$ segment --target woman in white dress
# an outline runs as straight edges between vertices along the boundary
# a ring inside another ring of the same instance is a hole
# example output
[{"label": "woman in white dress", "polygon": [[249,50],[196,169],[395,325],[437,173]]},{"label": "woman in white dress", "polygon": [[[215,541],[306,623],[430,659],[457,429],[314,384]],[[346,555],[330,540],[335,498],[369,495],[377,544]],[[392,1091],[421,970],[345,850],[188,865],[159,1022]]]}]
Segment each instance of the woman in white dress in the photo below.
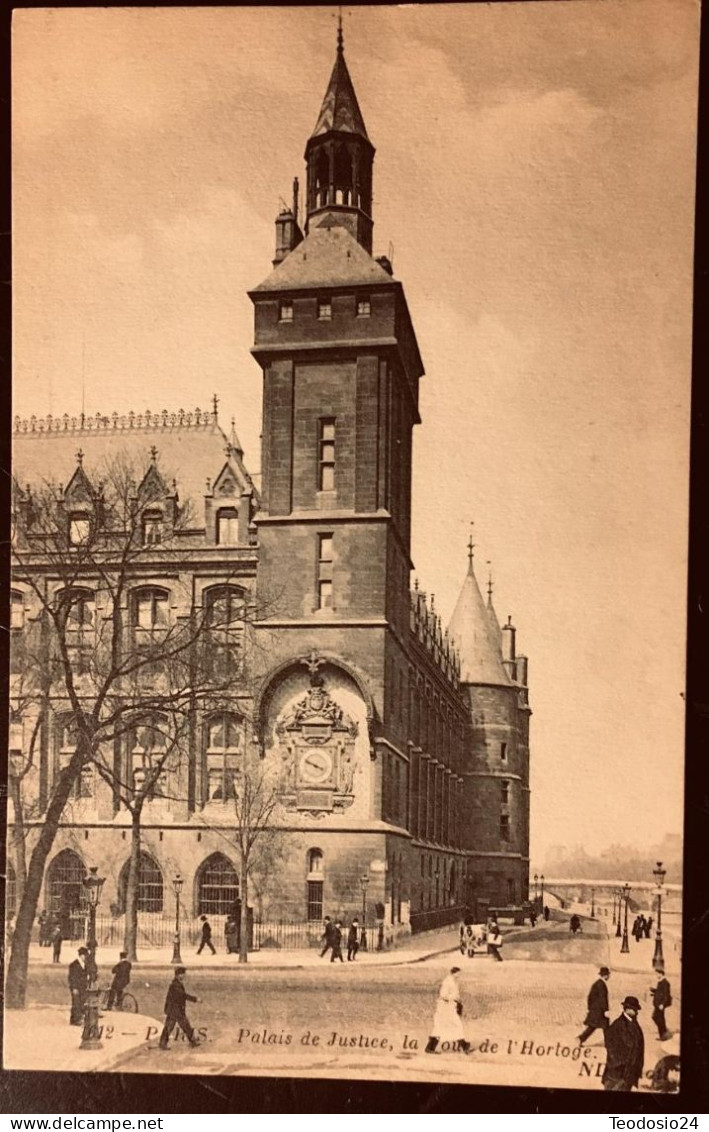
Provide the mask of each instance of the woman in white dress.
[{"label": "woman in white dress", "polygon": [[454,965],[442,981],[438,994],[431,1032],[425,1052],[435,1053],[440,1042],[445,1049],[460,1050],[467,1053],[470,1049],[470,1044],[465,1038],[462,1020],[463,1009],[460,988],[456,977],[461,969]]}]

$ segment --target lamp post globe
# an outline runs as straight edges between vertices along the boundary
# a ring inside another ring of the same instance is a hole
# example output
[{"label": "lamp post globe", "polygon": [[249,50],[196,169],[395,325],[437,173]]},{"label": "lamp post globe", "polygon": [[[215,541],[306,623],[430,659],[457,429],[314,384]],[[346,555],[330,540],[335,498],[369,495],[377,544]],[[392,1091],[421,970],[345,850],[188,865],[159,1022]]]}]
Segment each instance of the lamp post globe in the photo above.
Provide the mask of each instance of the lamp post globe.
[{"label": "lamp post globe", "polygon": [[99,1017],[99,989],[96,984],[97,980],[96,951],[97,947],[96,930],[96,911],[99,904],[105,877],[98,877],[98,867],[94,866],[90,868],[82,883],[84,888],[88,907],[89,921],[86,945],[89,953],[87,968],[88,977],[83,1031],[80,1045],[81,1049],[99,1049],[103,1048],[100,1038]]},{"label": "lamp post globe", "polygon": [[172,881],[172,885],[176,901],[176,915],[173,952],[171,963],[174,965],[182,965],[182,960],[180,950],[181,946],[180,909],[180,896],[183,885],[183,879],[178,871]]},{"label": "lamp post globe", "polygon": [[658,861],[653,873],[657,886],[656,890],[657,902],[657,920],[654,952],[652,962],[653,968],[664,967],[664,961],[662,939],[661,906],[662,906],[662,888],[666,873],[661,861]]},{"label": "lamp post globe", "polygon": [[626,882],[623,888],[624,904],[624,921],[622,937],[622,942],[620,951],[624,954],[629,953],[628,926],[628,908],[631,889],[627,882]]},{"label": "lamp post globe", "polygon": [[369,883],[369,874],[363,873],[360,879],[360,883],[362,891],[362,923],[360,937],[360,947],[362,951],[367,951],[366,915],[367,903],[366,904],[367,891]]}]

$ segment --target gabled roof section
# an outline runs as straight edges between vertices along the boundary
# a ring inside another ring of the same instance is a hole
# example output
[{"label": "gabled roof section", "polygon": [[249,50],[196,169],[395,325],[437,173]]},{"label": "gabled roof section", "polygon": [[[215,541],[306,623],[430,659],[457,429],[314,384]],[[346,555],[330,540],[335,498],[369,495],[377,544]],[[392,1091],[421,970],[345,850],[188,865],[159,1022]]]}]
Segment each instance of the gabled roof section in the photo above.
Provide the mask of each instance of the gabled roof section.
[{"label": "gabled roof section", "polygon": [[346,286],[383,284],[392,285],[393,279],[369,254],[345,228],[340,226],[318,226],[312,228],[308,235],[269,275],[250,295],[285,290],[293,290],[342,285]]},{"label": "gabled roof section", "polygon": [[83,467],[83,451],[77,454],[78,462],[75,470],[64,491],[64,502],[66,506],[76,506],[84,504],[94,504],[94,489]]},{"label": "gabled roof section", "polygon": [[341,30],[338,34],[338,45],[336,59],[317,122],[312,137],[317,137],[333,131],[356,134],[369,140],[352,82],[344,56]]},{"label": "gabled roof section", "polygon": [[449,633],[459,650],[461,671],[460,679],[462,683],[476,684],[511,685],[503,664],[499,640],[494,638],[489,611],[480,593],[471,558],[467,574],[449,625]]},{"label": "gabled roof section", "polygon": [[151,451],[151,462],[138,488],[138,496],[144,503],[167,498],[171,493],[157,466],[157,448]]}]

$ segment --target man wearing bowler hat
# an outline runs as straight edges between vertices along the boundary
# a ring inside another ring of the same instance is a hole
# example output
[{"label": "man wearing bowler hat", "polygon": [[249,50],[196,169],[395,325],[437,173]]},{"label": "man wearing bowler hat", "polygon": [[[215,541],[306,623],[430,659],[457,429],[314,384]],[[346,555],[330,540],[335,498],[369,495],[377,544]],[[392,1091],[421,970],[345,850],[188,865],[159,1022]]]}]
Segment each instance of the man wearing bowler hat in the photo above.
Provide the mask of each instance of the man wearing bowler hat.
[{"label": "man wearing bowler hat", "polygon": [[191,1046],[199,1046],[199,1040],[195,1037],[193,1028],[186,1014],[186,1001],[199,1002],[198,998],[188,993],[183,985],[187,969],[183,966],[179,966],[174,969],[174,978],[168,989],[164,1008],[166,1017],[164,1027],[159,1042],[159,1048],[167,1051],[169,1038],[176,1025],[184,1032]]},{"label": "man wearing bowler hat", "polygon": [[636,1018],[641,1008],[637,997],[627,995],[622,1004],[622,1013],[608,1028],[605,1033],[607,1056],[606,1064],[602,1079],[604,1089],[608,1091],[631,1091],[638,1083],[643,1071],[644,1055],[644,1035]]},{"label": "man wearing bowler hat", "polygon": [[610,976],[610,971],[608,967],[602,966],[599,971],[599,977],[591,986],[587,1000],[587,1012],[584,1022],[585,1029],[579,1036],[578,1040],[580,1045],[584,1044],[597,1028],[606,1030],[610,1024],[609,1013],[609,1001],[607,983]]}]

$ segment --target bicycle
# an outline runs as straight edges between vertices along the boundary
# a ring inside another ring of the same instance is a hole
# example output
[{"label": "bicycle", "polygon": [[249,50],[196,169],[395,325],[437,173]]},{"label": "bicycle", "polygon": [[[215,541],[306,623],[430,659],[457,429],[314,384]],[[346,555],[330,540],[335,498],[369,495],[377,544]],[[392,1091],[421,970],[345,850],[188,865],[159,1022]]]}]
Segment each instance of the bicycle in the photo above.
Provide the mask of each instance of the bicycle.
[{"label": "bicycle", "polygon": [[[126,991],[121,995],[117,995],[113,1009],[128,1013],[138,1013],[138,1002],[134,995]],[[109,987],[102,989],[101,995],[100,1006],[101,1011],[108,1012],[108,1002],[110,991]]]}]

